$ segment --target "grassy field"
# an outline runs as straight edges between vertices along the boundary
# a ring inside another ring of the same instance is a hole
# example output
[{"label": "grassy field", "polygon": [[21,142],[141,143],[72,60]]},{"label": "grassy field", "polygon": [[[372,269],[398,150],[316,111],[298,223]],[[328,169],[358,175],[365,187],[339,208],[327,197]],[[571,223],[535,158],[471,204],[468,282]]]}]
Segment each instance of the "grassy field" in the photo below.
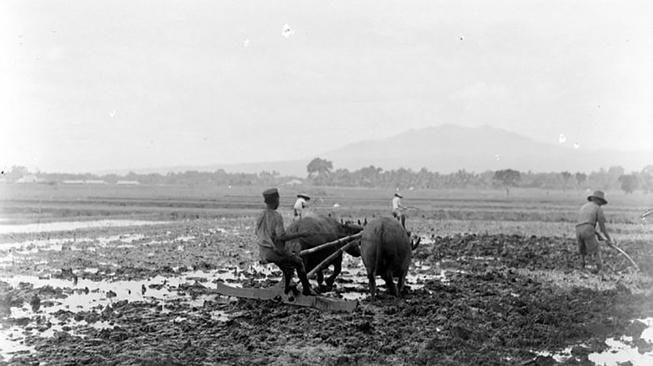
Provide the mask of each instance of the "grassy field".
[{"label": "grassy field", "polygon": [[[6,184],[0,186],[0,214],[5,219],[15,221],[45,221],[62,217],[81,218],[92,216],[105,216],[138,215],[164,218],[168,215],[211,217],[248,214],[257,211],[263,206],[260,194],[267,187],[163,186],[75,185]],[[519,221],[571,222],[575,221],[577,208],[586,201],[587,191],[547,191],[535,189],[513,189],[508,198],[503,190],[416,190],[404,192],[405,198],[402,203],[415,208],[409,215],[427,218],[448,219]],[[312,196],[311,207],[318,212],[366,216],[388,214],[393,190],[359,188],[307,187],[281,187],[281,211],[290,211],[297,193],[304,192]],[[609,205],[604,207],[610,222],[640,224],[640,214],[653,207],[653,194],[624,194],[620,192],[608,192]]]}]

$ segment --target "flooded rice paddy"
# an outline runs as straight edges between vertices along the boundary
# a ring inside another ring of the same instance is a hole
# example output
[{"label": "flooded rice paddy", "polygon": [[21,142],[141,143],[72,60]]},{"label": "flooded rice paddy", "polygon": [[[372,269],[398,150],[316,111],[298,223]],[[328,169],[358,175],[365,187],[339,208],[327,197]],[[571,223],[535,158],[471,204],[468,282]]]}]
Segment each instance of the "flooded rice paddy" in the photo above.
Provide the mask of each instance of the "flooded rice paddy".
[{"label": "flooded rice paddy", "polygon": [[[651,266],[642,265],[642,274],[633,274],[617,255],[607,255],[606,262],[611,271],[602,280],[577,269],[573,256],[573,244],[563,238],[465,234],[441,237],[422,231],[422,243],[415,253],[407,281],[410,291],[400,300],[387,295],[382,284],[378,302],[370,303],[365,272],[360,258],[344,257],[343,270],[334,290],[322,296],[359,301],[360,306],[353,315],[323,313],[315,310],[252,300],[239,300],[214,293],[217,281],[237,287],[269,287],[280,281],[281,273],[274,265],[259,265],[251,218],[244,218],[165,221],[105,220],[19,225],[0,225],[0,358],[11,364],[85,362],[157,362],[167,358],[183,364],[283,364],[315,361],[330,364],[430,364],[435,360],[443,364],[542,364],[580,362],[615,365],[628,360],[634,365],[650,365],[653,325],[650,300]],[[653,258],[652,251],[643,243],[635,242],[627,249],[643,261]],[[146,356],[135,356],[138,349]],[[153,345],[152,336],[161,341]]]}]

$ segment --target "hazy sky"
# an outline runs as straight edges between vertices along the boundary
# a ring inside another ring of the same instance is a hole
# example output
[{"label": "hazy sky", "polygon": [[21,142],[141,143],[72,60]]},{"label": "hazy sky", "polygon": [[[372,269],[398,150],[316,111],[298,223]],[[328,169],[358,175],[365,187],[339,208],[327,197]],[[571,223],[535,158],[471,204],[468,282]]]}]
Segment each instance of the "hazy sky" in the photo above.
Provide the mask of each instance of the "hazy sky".
[{"label": "hazy sky", "polygon": [[653,147],[653,2],[649,1],[324,1],[158,1],[5,1],[0,1],[0,166],[25,165],[47,171],[83,171],[309,158],[352,141],[387,137],[408,129],[449,123],[470,126],[486,124],[523,134],[538,140],[557,143],[561,133],[582,148],[644,149]]}]

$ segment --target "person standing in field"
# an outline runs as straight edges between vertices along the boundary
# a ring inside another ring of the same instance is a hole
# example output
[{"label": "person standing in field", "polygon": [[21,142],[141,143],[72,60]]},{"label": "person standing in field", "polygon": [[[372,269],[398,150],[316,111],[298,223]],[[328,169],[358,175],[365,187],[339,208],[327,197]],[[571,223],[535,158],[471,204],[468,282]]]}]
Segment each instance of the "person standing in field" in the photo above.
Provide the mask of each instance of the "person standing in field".
[{"label": "person standing in field", "polygon": [[579,252],[581,256],[582,268],[585,268],[585,256],[595,256],[596,260],[597,272],[602,270],[602,262],[597,234],[605,237],[609,244],[612,240],[606,230],[605,222],[606,220],[601,206],[608,204],[603,191],[596,191],[587,198],[588,202],[580,208],[578,222],[576,226],[576,235],[578,243]]},{"label": "person standing in field", "polygon": [[404,210],[407,208],[401,204],[401,200],[403,197],[400,193],[395,193],[393,198],[392,201],[392,211],[393,217],[397,218],[401,223],[403,228],[406,229],[405,225],[405,221],[406,217],[405,218]]},{"label": "person standing in field", "polygon": [[255,231],[258,241],[260,258],[262,263],[273,263],[277,265],[283,273],[285,284],[284,291],[286,294],[291,290],[295,290],[289,285],[295,269],[303,287],[302,292],[305,295],[314,295],[308,280],[303,261],[299,256],[292,253],[285,248],[285,242],[300,237],[307,236],[303,233],[287,235],[284,228],[283,217],[276,211],[279,206],[279,194],[276,188],[264,190],[263,195],[266,208],[258,217]]},{"label": "person standing in field", "polygon": [[301,193],[297,195],[297,199],[295,203],[293,208],[294,214],[294,220],[298,220],[301,219],[303,214],[304,210],[308,208],[308,201],[310,201],[310,197],[305,194]]}]

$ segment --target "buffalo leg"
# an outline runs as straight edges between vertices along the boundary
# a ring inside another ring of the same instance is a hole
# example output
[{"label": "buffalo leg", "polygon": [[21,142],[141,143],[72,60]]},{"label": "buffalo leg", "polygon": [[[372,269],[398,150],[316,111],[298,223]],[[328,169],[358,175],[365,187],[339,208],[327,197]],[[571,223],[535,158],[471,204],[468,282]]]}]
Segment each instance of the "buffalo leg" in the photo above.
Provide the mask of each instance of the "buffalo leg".
[{"label": "buffalo leg", "polygon": [[319,287],[322,291],[323,286],[324,278],[323,270],[322,272],[321,270],[316,272],[316,279]]},{"label": "buffalo leg", "polygon": [[397,287],[395,286],[392,275],[392,272],[388,270],[384,273],[382,277],[386,283],[386,286],[391,294],[398,297]]},{"label": "buffalo leg", "polygon": [[406,273],[405,271],[401,271],[398,278],[397,289],[399,295],[400,295],[404,292],[405,282]]},{"label": "buffalo leg", "polygon": [[374,302],[376,295],[376,289],[375,274],[372,272],[368,272],[369,289],[372,302],[373,300]]}]

